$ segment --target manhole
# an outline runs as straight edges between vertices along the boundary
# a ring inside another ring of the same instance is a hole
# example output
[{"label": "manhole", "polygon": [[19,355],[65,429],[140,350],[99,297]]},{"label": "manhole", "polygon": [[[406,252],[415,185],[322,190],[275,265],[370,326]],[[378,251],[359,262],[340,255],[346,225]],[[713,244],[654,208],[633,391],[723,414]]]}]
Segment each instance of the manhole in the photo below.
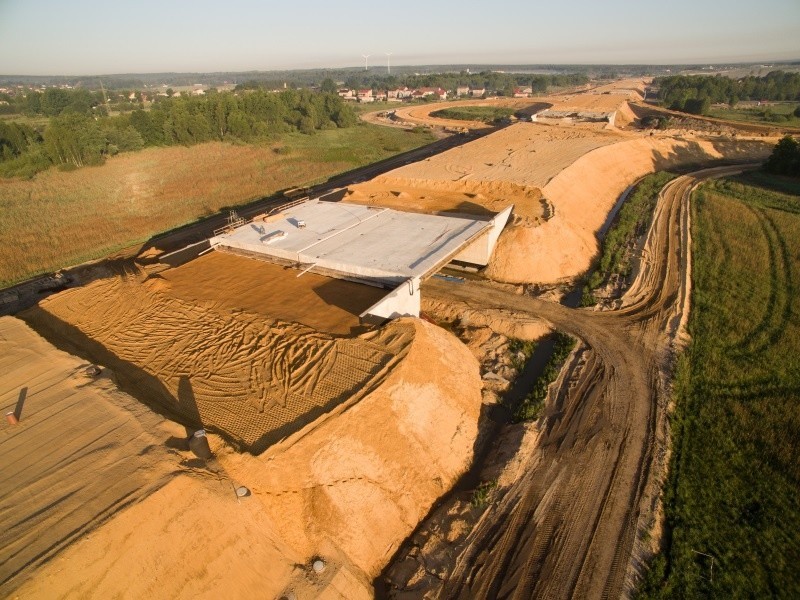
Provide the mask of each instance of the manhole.
[{"label": "manhole", "polygon": [[322,573],[325,569],[326,566],[323,560],[319,559],[317,559],[313,561],[312,565],[312,569],[313,569],[315,573]]}]

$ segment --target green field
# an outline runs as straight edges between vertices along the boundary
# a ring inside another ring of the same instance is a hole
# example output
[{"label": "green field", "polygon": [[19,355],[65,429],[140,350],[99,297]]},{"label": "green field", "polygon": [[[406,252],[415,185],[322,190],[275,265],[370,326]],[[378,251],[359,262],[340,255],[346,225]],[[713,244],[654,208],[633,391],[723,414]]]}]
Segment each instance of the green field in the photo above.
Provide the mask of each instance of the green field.
[{"label": "green field", "polygon": [[489,123],[512,116],[515,112],[513,108],[486,106],[465,106],[461,107],[451,107],[432,112],[430,116],[439,118],[469,121],[479,121]]},{"label": "green field", "polygon": [[111,157],[104,165],[64,172],[54,167],[37,174],[31,179],[0,179],[0,288],[36,275],[97,258],[228,207],[244,204],[289,188],[324,182],[331,176],[363,166],[434,141],[430,133],[363,124],[349,128],[320,131],[312,135],[293,133],[273,135],[270,140],[252,144],[235,144],[216,142],[185,147],[148,148]]},{"label": "green field", "polygon": [[664,493],[667,527],[665,552],[654,561],[639,594],[642,598],[800,598],[800,295],[800,198],[795,181],[756,174],[704,184],[693,198],[693,306],[690,322],[691,345],[679,361],[675,386],[676,408],[672,420],[674,445],[670,477]]},{"label": "green field", "polygon": [[787,103],[785,104],[773,104],[768,106],[756,107],[745,107],[723,108],[712,107],[709,112],[709,116],[722,119],[763,124],[782,125],[796,127],[800,127],[800,118],[793,115],[793,112],[800,104],[794,103]]}]

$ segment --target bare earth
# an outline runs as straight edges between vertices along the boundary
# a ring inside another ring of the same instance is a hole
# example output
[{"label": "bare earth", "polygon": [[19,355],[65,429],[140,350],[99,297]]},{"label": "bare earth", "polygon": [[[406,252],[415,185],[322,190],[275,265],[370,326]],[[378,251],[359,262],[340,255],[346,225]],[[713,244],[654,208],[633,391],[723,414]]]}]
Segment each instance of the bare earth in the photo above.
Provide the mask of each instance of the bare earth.
[{"label": "bare earth", "polygon": [[[597,235],[620,196],[640,178],[652,172],[708,163],[715,160],[744,161],[765,159],[771,150],[773,140],[717,137],[649,135],[639,132],[600,129],[580,126],[566,127],[536,123],[518,123],[431,158],[396,169],[371,181],[350,187],[344,201],[426,212],[456,212],[487,215],[514,203],[514,222],[501,235],[487,271],[488,277],[501,282],[550,284],[573,280],[586,272],[599,250]],[[610,98],[604,95],[586,95],[588,104]]]},{"label": "bare earth", "polygon": [[[481,398],[475,358],[451,334],[419,320],[399,320],[388,329],[410,330],[413,340],[406,355],[374,392],[354,403],[343,405],[259,456],[236,452],[215,435],[210,438],[216,458],[206,465],[184,452],[186,470],[195,476],[181,476],[113,518],[39,568],[33,577],[12,582],[18,598],[109,598],[124,592],[131,597],[183,598],[214,597],[279,597],[290,592],[301,598],[370,598],[373,579],[411,530],[470,463]],[[108,474],[102,467],[95,473],[82,473],[81,482],[105,481]],[[320,575],[309,568],[314,558],[322,558],[327,566]],[[237,500],[234,489],[244,483],[252,495]],[[52,542],[53,536],[37,528],[36,535]],[[145,465],[142,473],[152,476]]]},{"label": "bare earth", "polygon": [[[471,309],[506,309],[522,316],[539,317],[582,340],[571,360],[540,426],[524,432],[537,440],[525,468],[510,464],[515,477],[500,478],[509,484],[458,547],[449,550],[454,559],[449,568],[440,564],[436,578],[424,570],[412,571],[402,555],[396,570],[389,570],[389,580],[415,597],[475,598],[480,597],[582,598],[617,598],[630,583],[629,563],[638,527],[652,517],[653,473],[656,432],[664,418],[665,384],[676,339],[686,334],[680,330],[687,307],[687,225],[689,191],[700,179],[737,172],[736,167],[709,170],[677,179],[667,187],[659,203],[645,250],[643,270],[624,300],[624,308],[609,313],[578,310],[477,284],[456,285],[431,280],[424,291],[437,301],[466,303]],[[412,560],[432,569],[433,559],[423,553]]]}]

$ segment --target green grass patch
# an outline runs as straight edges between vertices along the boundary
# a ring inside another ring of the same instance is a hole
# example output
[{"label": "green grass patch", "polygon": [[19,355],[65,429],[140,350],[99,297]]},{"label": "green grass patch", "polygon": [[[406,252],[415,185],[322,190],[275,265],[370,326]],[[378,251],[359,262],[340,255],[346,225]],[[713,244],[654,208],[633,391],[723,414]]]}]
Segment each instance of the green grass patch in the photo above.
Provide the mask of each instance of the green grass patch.
[{"label": "green grass patch", "polygon": [[800,215],[796,210],[800,197],[767,189],[785,187],[777,178],[770,187],[765,175],[756,176],[759,185],[747,185],[742,178],[705,183],[693,198],[693,306],[689,327],[693,343],[679,361],[675,383],[675,411],[671,417],[674,451],[664,499],[668,530],[666,552],[652,563],[638,594],[642,598],[800,598],[800,369],[800,252]]},{"label": "green grass patch", "polygon": [[582,305],[588,306],[597,302],[593,292],[608,283],[613,276],[628,278],[632,271],[634,258],[633,251],[638,240],[649,228],[660,190],[677,175],[667,172],[658,172],[646,176],[635,187],[624,202],[602,242],[600,257],[588,278],[583,291]]},{"label": "green grass patch", "polygon": [[439,118],[490,123],[511,117],[515,112],[513,108],[486,106],[464,106],[462,107],[452,107],[439,110],[432,112],[431,116]]},{"label": "green grass patch", "polygon": [[519,372],[524,367],[533,354],[537,346],[537,342],[533,341],[523,340],[515,338],[511,338],[509,341],[509,352],[511,355],[511,366]]},{"label": "green grass patch", "polygon": [[283,134],[278,142],[284,153],[296,156],[300,159],[317,163],[336,163],[346,167],[355,168],[379,161],[399,153],[404,152],[435,141],[435,137],[427,130],[414,132],[402,129],[362,123],[352,128],[327,130],[311,135],[296,133]]},{"label": "green grass patch", "polygon": [[549,385],[556,380],[565,362],[575,345],[575,339],[563,333],[556,333],[553,352],[547,362],[541,374],[533,385],[532,389],[514,410],[513,421],[518,422],[528,421],[538,419],[544,406]]},{"label": "green grass patch", "polygon": [[709,112],[709,116],[722,119],[760,124],[772,124],[794,126],[800,127],[800,117],[793,115],[794,111],[800,104],[792,103],[778,104],[758,107],[748,106],[744,107],[724,108],[712,107]]},{"label": "green grass patch", "polygon": [[494,492],[497,487],[497,481],[488,481],[480,484],[474,491],[471,500],[472,506],[476,508],[484,508],[491,502]]}]

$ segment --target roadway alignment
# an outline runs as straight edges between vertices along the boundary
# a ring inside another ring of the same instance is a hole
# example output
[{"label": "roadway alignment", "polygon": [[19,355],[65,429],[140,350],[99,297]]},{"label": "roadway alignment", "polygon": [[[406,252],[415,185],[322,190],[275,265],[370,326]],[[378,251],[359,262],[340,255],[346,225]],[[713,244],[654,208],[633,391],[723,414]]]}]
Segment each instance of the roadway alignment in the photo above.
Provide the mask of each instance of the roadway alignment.
[{"label": "roadway alignment", "polygon": [[556,303],[510,293],[489,285],[476,283],[455,284],[433,279],[425,284],[424,293],[438,300],[456,300],[476,309],[500,309],[547,320],[557,328],[581,340],[542,423],[539,447],[530,467],[488,511],[472,531],[438,597],[449,598],[618,598],[623,594],[644,492],[651,472],[659,397],[665,394],[664,383],[670,378],[674,343],[685,323],[689,294],[689,201],[692,189],[703,180],[735,174],[746,168],[742,165],[702,170],[673,180],[661,191],[637,276],[624,298],[620,309],[612,311],[575,310]]}]

